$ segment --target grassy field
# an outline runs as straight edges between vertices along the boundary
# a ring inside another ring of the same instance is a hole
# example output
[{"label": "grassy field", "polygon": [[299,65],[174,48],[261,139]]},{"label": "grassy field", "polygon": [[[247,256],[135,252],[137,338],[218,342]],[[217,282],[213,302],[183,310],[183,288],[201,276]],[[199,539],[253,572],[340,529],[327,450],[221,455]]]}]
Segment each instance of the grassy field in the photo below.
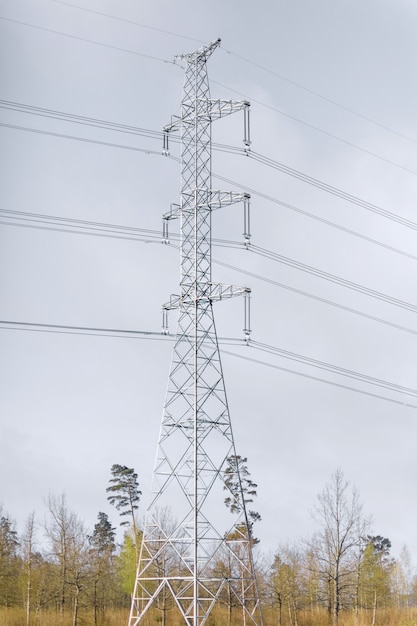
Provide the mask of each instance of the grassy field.
[{"label": "grassy field", "polygon": [[[264,613],[264,626],[332,626],[332,621],[325,611],[300,611],[296,621],[293,617],[283,613],[281,617],[281,625],[277,612],[266,609]],[[417,626],[417,608],[409,609],[392,609],[380,610],[376,617],[375,626]],[[70,612],[62,618],[55,610],[45,610],[36,615],[31,615],[30,626],[74,626],[73,617]],[[20,608],[0,608],[0,626],[27,626],[27,618],[25,610]],[[351,612],[341,612],[339,619],[339,626],[373,626],[373,618],[372,611],[363,611],[356,615]],[[105,614],[98,617],[97,626],[128,626],[129,610],[109,610]],[[218,608],[207,621],[207,626],[228,626],[227,612]],[[95,626],[94,615],[90,612],[81,612],[76,626]],[[160,615],[150,616],[144,620],[144,626],[162,626],[162,620]],[[184,623],[179,616],[175,616],[171,614],[167,618],[166,626],[180,626]],[[243,626],[241,615],[236,612],[230,626]],[[247,620],[245,626],[250,626]]]}]

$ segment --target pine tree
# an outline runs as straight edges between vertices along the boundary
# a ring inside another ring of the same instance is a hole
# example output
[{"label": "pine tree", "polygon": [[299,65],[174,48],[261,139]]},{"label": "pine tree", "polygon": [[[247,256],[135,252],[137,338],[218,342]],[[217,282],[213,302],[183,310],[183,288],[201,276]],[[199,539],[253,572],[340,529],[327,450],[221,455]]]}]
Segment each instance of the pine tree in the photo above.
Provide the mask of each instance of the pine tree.
[{"label": "pine tree", "polygon": [[[136,553],[137,559],[139,550],[138,531],[136,520],[135,513],[139,506],[140,497],[142,493],[139,489],[138,477],[133,468],[129,468],[118,464],[114,464],[111,469],[112,478],[110,480],[110,485],[105,491],[110,494],[107,499],[109,500],[110,504],[114,505],[119,512],[121,517],[130,516]],[[128,526],[130,521],[126,519],[119,523],[122,526]]]}]

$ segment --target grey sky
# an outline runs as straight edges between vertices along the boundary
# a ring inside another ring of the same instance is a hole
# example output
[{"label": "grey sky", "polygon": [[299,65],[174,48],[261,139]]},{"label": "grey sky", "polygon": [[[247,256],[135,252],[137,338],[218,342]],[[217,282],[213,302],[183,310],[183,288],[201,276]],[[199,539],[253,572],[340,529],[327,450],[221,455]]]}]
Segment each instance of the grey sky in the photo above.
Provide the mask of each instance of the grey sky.
[{"label": "grey sky", "polygon": [[[377,0],[228,2],[79,0],[72,3],[89,11],[51,0],[0,0],[1,99],[159,131],[180,106],[183,69],[164,61],[221,36],[222,44],[208,62],[212,96],[251,100],[252,150],[415,222],[417,173],[416,4],[407,0]],[[43,516],[43,499],[50,493],[66,493],[69,505],[91,526],[100,510],[110,512],[105,492],[113,462],[133,466],[138,473],[146,505],[172,347],[168,341],[44,333],[0,328],[0,501],[21,526],[32,510]],[[309,514],[319,492],[338,466],[359,491],[376,533],[389,537],[397,554],[405,542],[417,562],[417,522],[416,473],[417,409],[397,403],[417,405],[417,399],[251,350],[225,346],[225,350],[311,376],[302,376],[224,354],[223,363],[236,443],[259,486],[257,506],[263,517],[257,532],[265,552],[314,531]],[[0,224],[0,320],[153,331],[161,329],[160,305],[177,289],[179,263],[176,248],[154,244]],[[245,251],[214,248],[214,259],[414,331],[406,332],[215,264],[215,280],[252,287],[252,339],[400,385],[416,389],[417,314]],[[152,229],[161,228],[161,216],[179,196],[179,164],[161,156],[1,126],[1,209]],[[416,261],[252,194],[252,244],[415,305]],[[409,254],[416,254],[415,231],[246,158],[214,151],[213,171],[238,183],[233,186],[214,178],[216,189],[248,187]],[[1,109],[1,123],[161,152],[159,141]],[[242,337],[242,301],[220,303],[215,310],[219,336]],[[241,241],[242,209],[236,205],[214,215],[214,237]],[[214,141],[241,147],[242,119],[236,115],[213,126]],[[317,381],[313,376],[397,401],[392,402]],[[99,11],[128,21],[121,21],[92,12]],[[0,222],[11,221],[1,212]],[[169,324],[175,330],[175,313]]]}]

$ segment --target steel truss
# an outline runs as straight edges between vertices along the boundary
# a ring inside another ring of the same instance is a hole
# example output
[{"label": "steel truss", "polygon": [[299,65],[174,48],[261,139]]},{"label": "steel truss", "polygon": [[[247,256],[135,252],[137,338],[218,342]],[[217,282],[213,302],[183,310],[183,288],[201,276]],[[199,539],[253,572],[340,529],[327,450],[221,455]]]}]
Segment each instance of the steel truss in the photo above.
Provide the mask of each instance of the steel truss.
[{"label": "steel truss", "polygon": [[[213,302],[237,295],[249,296],[250,289],[212,282],[211,229],[212,210],[241,201],[245,206],[245,225],[248,221],[248,194],[214,191],[211,186],[211,122],[219,118],[241,110],[245,112],[245,144],[249,145],[248,102],[210,100],[206,62],[221,40],[217,40],[192,53],[180,56],[186,65],[181,115],[172,119],[164,132],[180,131],[182,142],[182,183],[179,206],[164,216],[166,220],[179,218],[181,233],[180,257],[181,261],[180,294],[172,297],[163,309],[179,308],[178,323],[155,463],[150,504],[147,509],[129,624],[135,626],[154,611],[165,626],[172,615],[180,613],[188,626],[203,626],[217,604],[221,603],[228,607],[229,617],[238,611],[243,623],[261,624],[262,620],[252,555],[253,541],[237,462],[235,482],[240,487],[231,494],[224,473],[231,460],[237,458],[231,425],[213,313]],[[226,509],[225,497],[233,498],[233,508]],[[249,316],[245,313],[245,333],[249,336]]]}]

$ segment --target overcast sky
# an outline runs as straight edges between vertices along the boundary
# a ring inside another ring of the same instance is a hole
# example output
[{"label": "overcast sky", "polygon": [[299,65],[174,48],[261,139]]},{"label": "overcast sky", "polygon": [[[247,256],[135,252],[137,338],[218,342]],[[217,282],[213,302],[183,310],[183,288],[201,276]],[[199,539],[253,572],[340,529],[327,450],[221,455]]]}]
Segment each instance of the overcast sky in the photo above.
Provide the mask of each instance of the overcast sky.
[{"label": "overcast sky", "polygon": [[[406,544],[417,564],[417,403],[416,362],[417,346],[416,291],[417,91],[415,85],[417,9],[412,0],[284,0],[246,1],[90,0],[0,0],[1,158],[0,213],[0,317],[2,321],[160,332],[162,304],[178,291],[179,261],[176,247],[132,239],[86,235],[67,222],[42,223],[26,213],[160,231],[162,214],[179,199],[179,163],[162,155],[162,140],[33,114],[36,107],[159,132],[179,109],[184,73],[173,57],[220,37],[223,41],[208,63],[212,97],[250,100],[252,151],[362,200],[362,207],[245,156],[213,151],[213,165],[214,179],[215,189],[252,190],[251,225],[253,245],[392,298],[368,295],[243,249],[214,247],[214,281],[251,287],[252,340],[409,389],[406,394],[245,347],[223,345],[222,359],[236,444],[259,487],[256,506],[263,518],[256,532],[266,553],[315,531],[310,513],[319,493],[338,467],[358,490],[374,532],[392,540],[394,555]],[[106,488],[114,462],[136,468],[143,493],[141,515],[145,513],[172,349],[170,341],[121,336],[35,332],[32,327],[0,324],[0,502],[20,528],[33,509],[42,520],[47,494],[66,494],[69,506],[92,528],[101,510],[118,519],[106,500]],[[242,338],[243,302],[238,299],[215,305],[218,336]],[[235,205],[215,213],[213,237],[242,242],[242,207]],[[242,148],[243,119],[237,114],[213,125],[213,141]],[[175,311],[170,314],[170,330],[175,331]],[[179,147],[172,143],[171,154],[178,157]]]}]

